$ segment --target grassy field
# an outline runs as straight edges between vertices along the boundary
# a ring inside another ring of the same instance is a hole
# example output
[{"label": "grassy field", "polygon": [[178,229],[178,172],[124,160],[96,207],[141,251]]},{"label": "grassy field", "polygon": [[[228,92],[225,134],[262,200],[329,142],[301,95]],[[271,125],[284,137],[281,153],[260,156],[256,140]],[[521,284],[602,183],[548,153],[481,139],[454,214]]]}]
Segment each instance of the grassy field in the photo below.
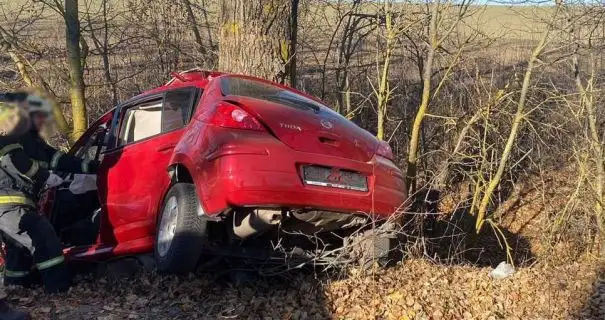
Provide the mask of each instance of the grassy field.
[{"label": "grassy field", "polygon": [[[532,34],[536,33],[540,27],[540,22],[552,13],[553,8],[546,6],[528,6],[506,5],[473,5],[471,9],[475,13],[468,23],[470,27],[479,29],[487,34],[510,39],[533,39]],[[7,0],[0,2],[0,7],[8,11],[13,11],[23,6],[29,0]],[[316,4],[308,10],[316,13],[321,12],[328,17],[336,15],[334,7],[329,5],[321,5]],[[372,13],[377,11],[377,4],[367,3],[364,8],[366,13]],[[120,10],[125,5],[126,1],[114,1],[113,6],[116,10]],[[216,14],[217,8],[211,5],[204,8],[212,15]],[[98,7],[99,0],[88,0],[87,3],[93,8]],[[54,12],[47,10],[48,19],[59,19]],[[415,6],[405,5],[415,11],[424,10],[424,6]],[[83,11],[85,7],[84,1],[80,1],[80,6]]]}]

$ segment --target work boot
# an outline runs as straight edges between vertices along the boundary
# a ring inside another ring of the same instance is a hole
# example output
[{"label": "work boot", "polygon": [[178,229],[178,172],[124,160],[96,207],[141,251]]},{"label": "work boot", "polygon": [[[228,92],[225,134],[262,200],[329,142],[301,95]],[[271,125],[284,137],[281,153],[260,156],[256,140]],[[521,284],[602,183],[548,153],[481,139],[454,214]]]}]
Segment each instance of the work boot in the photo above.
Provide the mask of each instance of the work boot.
[{"label": "work boot", "polygon": [[67,264],[63,263],[48,269],[41,271],[45,292],[49,294],[62,293],[67,292],[71,285],[71,277]]},{"label": "work boot", "polygon": [[0,320],[31,320],[31,319],[28,313],[23,311],[12,309],[8,304],[5,300],[6,299],[1,299],[0,302]]},{"label": "work boot", "polygon": [[37,272],[33,272],[23,277],[7,277],[5,273],[5,276],[3,282],[5,286],[15,286],[27,288],[32,288],[36,286],[41,284],[41,275]]}]

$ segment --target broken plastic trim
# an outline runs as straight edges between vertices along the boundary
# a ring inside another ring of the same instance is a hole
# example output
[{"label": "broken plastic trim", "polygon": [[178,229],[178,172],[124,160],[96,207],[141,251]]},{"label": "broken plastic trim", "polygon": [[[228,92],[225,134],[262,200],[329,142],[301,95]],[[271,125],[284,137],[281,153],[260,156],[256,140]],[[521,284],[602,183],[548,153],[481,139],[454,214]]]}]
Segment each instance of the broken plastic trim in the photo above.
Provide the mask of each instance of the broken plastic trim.
[{"label": "broken plastic trim", "polygon": [[199,200],[198,199],[197,212],[198,217],[199,217],[208,221],[217,222],[223,221],[224,219],[223,213],[215,216],[208,216],[202,206]]}]

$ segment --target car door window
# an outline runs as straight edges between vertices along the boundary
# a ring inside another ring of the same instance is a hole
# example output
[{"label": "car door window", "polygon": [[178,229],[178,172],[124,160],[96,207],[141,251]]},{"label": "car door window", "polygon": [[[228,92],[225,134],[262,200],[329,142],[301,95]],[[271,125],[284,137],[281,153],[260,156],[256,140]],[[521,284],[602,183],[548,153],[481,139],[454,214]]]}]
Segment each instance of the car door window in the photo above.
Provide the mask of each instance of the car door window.
[{"label": "car door window", "polygon": [[100,126],[97,130],[83,146],[75,152],[75,155],[82,158],[92,160],[97,160],[101,161],[103,153],[106,149],[105,137],[107,133],[107,129],[106,126]]},{"label": "car door window", "polygon": [[89,129],[93,133],[88,136],[83,138],[84,139],[83,143],[79,143],[80,147],[76,149],[73,153],[75,156],[90,160],[95,160],[102,161],[103,157],[103,154],[107,148],[107,138],[109,130],[108,128],[111,122],[111,119],[107,120],[107,121]]},{"label": "car door window", "polygon": [[134,106],[127,109],[121,123],[119,135],[118,146],[122,146],[140,141],[156,135],[162,133],[162,99],[160,98],[154,100],[145,102]]},{"label": "car door window", "polygon": [[195,91],[190,89],[181,89],[167,92],[165,96],[162,119],[162,132],[167,132],[182,128],[187,124],[189,120],[193,102],[195,95]]}]

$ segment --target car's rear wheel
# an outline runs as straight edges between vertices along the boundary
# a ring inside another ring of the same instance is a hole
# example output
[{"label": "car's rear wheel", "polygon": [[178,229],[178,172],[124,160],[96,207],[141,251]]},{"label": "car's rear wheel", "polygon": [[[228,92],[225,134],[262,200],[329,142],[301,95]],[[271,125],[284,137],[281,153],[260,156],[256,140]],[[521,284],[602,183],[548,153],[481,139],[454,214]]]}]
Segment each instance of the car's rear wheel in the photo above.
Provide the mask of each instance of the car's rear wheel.
[{"label": "car's rear wheel", "polygon": [[198,201],[194,185],[186,183],[177,183],[171,187],[165,198],[164,202],[157,226],[154,254],[158,270],[165,273],[186,273],[194,270],[201,254],[206,240],[207,223],[204,219],[200,218],[197,214]]}]

